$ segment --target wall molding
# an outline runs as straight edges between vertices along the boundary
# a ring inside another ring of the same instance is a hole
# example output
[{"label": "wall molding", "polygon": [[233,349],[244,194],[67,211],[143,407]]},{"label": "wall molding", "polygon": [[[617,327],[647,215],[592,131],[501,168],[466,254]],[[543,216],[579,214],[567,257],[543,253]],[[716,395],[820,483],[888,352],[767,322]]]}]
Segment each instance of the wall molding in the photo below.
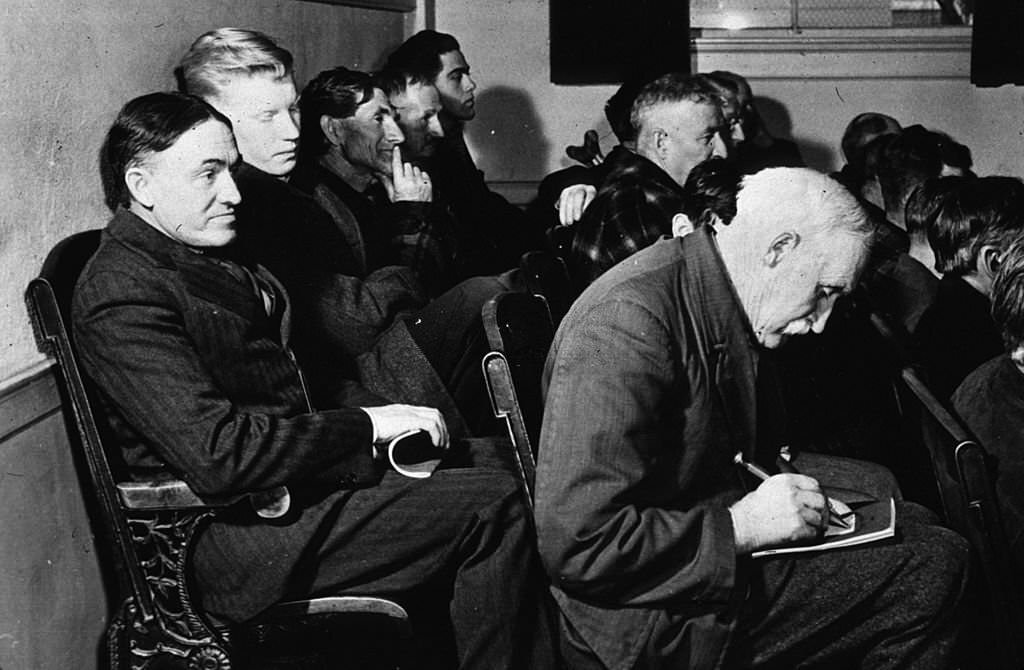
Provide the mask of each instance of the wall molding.
[{"label": "wall molding", "polygon": [[54,372],[54,361],[46,359],[0,383],[0,442],[5,441],[14,434],[61,410],[61,401]]},{"label": "wall molding", "polygon": [[705,30],[690,44],[694,56],[694,71],[734,70],[751,79],[969,79],[970,71],[971,29],[958,27],[928,29],[822,29],[797,32],[785,30],[731,31],[721,30]]}]

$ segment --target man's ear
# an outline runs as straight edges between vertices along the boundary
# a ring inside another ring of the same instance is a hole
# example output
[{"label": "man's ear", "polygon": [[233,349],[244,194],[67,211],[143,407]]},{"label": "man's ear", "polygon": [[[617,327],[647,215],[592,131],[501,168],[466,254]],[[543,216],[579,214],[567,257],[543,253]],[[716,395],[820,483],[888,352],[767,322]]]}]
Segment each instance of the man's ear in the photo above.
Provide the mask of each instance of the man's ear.
[{"label": "man's ear", "polygon": [[324,114],[320,118],[320,126],[324,135],[331,144],[337,146],[341,144],[344,136],[344,130],[342,124],[342,119]]},{"label": "man's ear", "polygon": [[663,157],[666,153],[668,149],[669,134],[663,129],[659,128],[655,128],[652,133],[653,142],[656,153],[659,157]]},{"label": "man's ear", "polygon": [[145,208],[150,209],[153,207],[153,199],[150,189],[150,174],[144,167],[136,165],[128,168],[125,172],[124,178],[125,183],[131,197]]},{"label": "man's ear", "polygon": [[794,231],[784,231],[775,237],[771,243],[763,258],[764,264],[769,267],[774,267],[790,252],[797,248],[801,242],[801,238],[799,234]]},{"label": "man's ear", "polygon": [[985,245],[979,250],[977,268],[978,272],[990,280],[994,279],[1001,265],[1001,251],[998,247],[991,245]]}]

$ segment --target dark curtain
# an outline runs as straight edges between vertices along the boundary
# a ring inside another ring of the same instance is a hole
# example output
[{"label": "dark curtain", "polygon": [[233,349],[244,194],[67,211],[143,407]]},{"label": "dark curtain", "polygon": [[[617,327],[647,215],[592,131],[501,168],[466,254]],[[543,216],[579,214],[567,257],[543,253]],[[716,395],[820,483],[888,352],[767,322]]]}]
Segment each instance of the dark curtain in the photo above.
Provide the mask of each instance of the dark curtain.
[{"label": "dark curtain", "polygon": [[551,82],[559,84],[585,84],[618,83],[637,77],[659,74],[670,71],[690,72],[689,5],[688,0],[550,0]]},{"label": "dark curtain", "polygon": [[975,5],[972,43],[971,82],[978,86],[999,86],[1005,84],[1024,84],[1024,0],[979,0]]}]

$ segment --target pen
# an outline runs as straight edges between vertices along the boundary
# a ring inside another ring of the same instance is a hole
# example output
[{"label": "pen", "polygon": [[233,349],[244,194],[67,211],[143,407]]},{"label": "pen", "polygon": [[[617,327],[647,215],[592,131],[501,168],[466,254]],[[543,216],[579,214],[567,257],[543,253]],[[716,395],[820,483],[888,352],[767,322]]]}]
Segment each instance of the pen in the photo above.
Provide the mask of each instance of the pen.
[{"label": "pen", "polygon": [[[737,452],[734,457],[734,462],[761,480],[767,480],[771,475],[759,466],[744,459],[741,452]],[[842,528],[849,528],[848,524],[838,513],[833,506],[831,501],[826,495],[826,501],[830,516],[830,522]],[[787,460],[782,468],[793,474],[800,474]]]}]

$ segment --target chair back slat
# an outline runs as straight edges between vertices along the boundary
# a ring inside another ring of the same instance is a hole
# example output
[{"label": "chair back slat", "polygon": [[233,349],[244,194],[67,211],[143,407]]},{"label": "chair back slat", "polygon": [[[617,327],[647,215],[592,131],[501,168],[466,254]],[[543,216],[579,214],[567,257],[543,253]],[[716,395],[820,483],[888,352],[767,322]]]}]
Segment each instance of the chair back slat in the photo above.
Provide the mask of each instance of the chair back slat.
[{"label": "chair back slat", "polygon": [[530,509],[533,505],[533,490],[536,467],[534,453],[517,397],[508,361],[501,352],[492,351],[485,355],[482,365],[495,416],[505,421],[514,449],[514,457],[525,500]]},{"label": "chair back slat", "polygon": [[539,295],[523,293],[502,293],[488,301],[483,307],[482,317],[490,348],[503,353],[507,361],[528,436],[535,447],[538,443],[543,407],[541,388],[541,379],[548,352],[554,336],[554,329],[545,297]]},{"label": "chair back slat", "polygon": [[75,428],[86,460],[93,488],[105,526],[116,549],[115,555],[120,567],[118,573],[127,583],[135,597],[140,616],[147,622],[155,616],[152,598],[134,552],[128,522],[119,500],[114,477],[95,421],[88,391],[78,366],[67,326],[74,287],[83,268],[98,247],[100,230],[90,230],[73,235],[56,245],[47,257],[40,275],[29,283],[26,300],[40,350],[54,359],[66,392],[66,399],[74,419]]}]

